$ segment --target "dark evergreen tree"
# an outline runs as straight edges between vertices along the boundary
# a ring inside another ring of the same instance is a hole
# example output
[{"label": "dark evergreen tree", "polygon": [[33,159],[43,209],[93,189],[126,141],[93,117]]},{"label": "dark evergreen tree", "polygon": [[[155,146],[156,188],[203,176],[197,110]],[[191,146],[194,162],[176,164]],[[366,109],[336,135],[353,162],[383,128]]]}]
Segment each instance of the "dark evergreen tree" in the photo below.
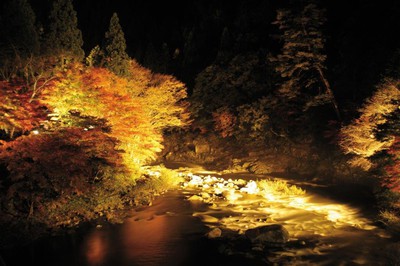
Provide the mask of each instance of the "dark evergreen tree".
[{"label": "dark evergreen tree", "polygon": [[170,58],[169,48],[167,44],[168,43],[163,43],[162,46],[161,57],[160,72],[163,73],[168,73],[169,68]]},{"label": "dark evergreen tree", "polygon": [[39,50],[39,38],[35,26],[35,13],[27,0],[10,0],[4,3],[4,11],[1,17],[0,30],[1,36],[0,40],[2,53],[7,53],[24,57],[37,53]]},{"label": "dark evergreen tree", "polygon": [[116,74],[119,75],[125,75],[128,73],[129,61],[129,57],[126,51],[126,42],[122,28],[119,22],[119,19],[117,13],[113,13],[110,22],[109,28],[105,35],[105,66]]},{"label": "dark evergreen tree", "polygon": [[225,62],[231,58],[232,54],[232,40],[231,35],[227,27],[225,27],[221,35],[220,43],[218,52],[217,57],[217,61],[224,63]]},{"label": "dark evergreen tree", "polygon": [[151,42],[147,45],[143,60],[143,65],[148,68],[155,72],[158,72],[160,67],[160,57],[158,52],[153,44]]},{"label": "dark evergreen tree", "polygon": [[82,34],[78,27],[78,23],[77,14],[73,7],[72,0],[55,0],[53,3],[49,18],[50,23],[49,26],[49,31],[46,40],[46,47],[45,47],[47,54],[55,56],[60,56],[63,61],[68,60],[83,60],[84,56],[84,52],[82,48],[83,43]]},{"label": "dark evergreen tree", "polygon": [[326,76],[326,56],[324,51],[325,39],[322,29],[325,19],[323,10],[319,9],[314,3],[303,6],[297,13],[290,10],[279,10],[277,16],[277,20],[274,22],[282,32],[281,38],[282,44],[282,50],[280,54],[272,59],[275,64],[275,70],[282,77],[282,82],[278,92],[282,97],[299,102],[303,105],[303,110],[306,110],[312,106],[316,106],[331,103],[339,119],[340,119],[339,109],[332,90]]},{"label": "dark evergreen tree", "polygon": [[183,68],[190,68],[197,61],[198,57],[197,52],[198,54],[198,49],[196,43],[194,29],[191,30],[191,31],[186,34],[184,47],[183,48]]}]

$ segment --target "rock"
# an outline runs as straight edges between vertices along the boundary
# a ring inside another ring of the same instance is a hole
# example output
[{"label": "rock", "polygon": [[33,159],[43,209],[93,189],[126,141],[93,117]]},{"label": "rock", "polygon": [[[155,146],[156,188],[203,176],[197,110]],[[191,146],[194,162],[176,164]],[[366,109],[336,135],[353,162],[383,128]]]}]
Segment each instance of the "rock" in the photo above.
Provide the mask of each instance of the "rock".
[{"label": "rock", "polygon": [[201,195],[202,198],[206,200],[211,198],[211,195],[206,192],[202,192]]},{"label": "rock", "polygon": [[210,151],[210,147],[208,143],[197,143],[195,146],[195,153],[199,155],[199,154],[203,154],[211,152]]},{"label": "rock", "polygon": [[197,195],[192,195],[194,196],[189,197],[188,200],[191,201],[203,201],[203,198]]},{"label": "rock", "polygon": [[254,244],[259,245],[270,247],[279,247],[284,245],[289,239],[289,233],[286,228],[279,224],[274,224],[272,225],[268,225],[246,230],[245,234],[248,239]]},{"label": "rock", "polygon": [[216,227],[217,228],[214,228],[209,232],[205,235],[209,238],[212,239],[221,237],[222,233],[222,230],[221,229]]}]

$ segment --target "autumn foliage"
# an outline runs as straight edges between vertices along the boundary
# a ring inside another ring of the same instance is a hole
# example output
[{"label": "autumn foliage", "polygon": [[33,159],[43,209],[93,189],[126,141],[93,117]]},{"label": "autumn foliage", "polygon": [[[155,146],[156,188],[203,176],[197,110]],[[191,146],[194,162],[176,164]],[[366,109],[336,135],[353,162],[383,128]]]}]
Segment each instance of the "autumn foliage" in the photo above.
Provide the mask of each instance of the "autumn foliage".
[{"label": "autumn foliage", "polygon": [[356,119],[350,124],[342,128],[340,144],[345,153],[351,154],[355,155],[351,161],[352,165],[356,165],[366,170],[370,169],[372,165],[370,158],[377,153],[383,150],[390,148],[395,138],[390,134],[384,138],[378,138],[377,135],[379,127],[388,123],[388,116],[399,108],[398,104],[396,103],[400,98],[400,83],[395,81],[387,81],[380,85],[372,97],[366,101],[365,105],[360,110],[360,117]]},{"label": "autumn foliage", "polygon": [[[77,114],[81,117],[90,117],[94,119],[102,119],[112,131],[108,133],[120,141],[119,148],[124,150],[127,163],[133,160],[137,162],[144,162],[150,159],[154,159],[156,153],[162,150],[162,130],[168,127],[179,126],[184,126],[186,122],[182,116],[185,112],[185,106],[179,102],[186,97],[186,91],[184,85],[170,76],[152,74],[132,61],[131,75],[133,79],[118,76],[103,68],[84,68],[81,64],[76,64],[65,72],[61,72],[58,80],[53,87],[45,91],[43,98],[45,103],[53,108],[54,113],[69,124],[74,124],[72,113]],[[89,120],[87,126],[91,126]]]},{"label": "autumn foliage", "polygon": [[380,194],[381,200],[384,206],[382,206],[383,212],[382,216],[384,220],[391,220],[387,214],[398,216],[400,215],[400,135],[399,127],[400,101],[400,85],[399,81],[393,80],[387,80],[380,85],[372,97],[367,100],[365,104],[360,110],[360,117],[356,119],[350,124],[342,128],[340,145],[345,152],[353,155],[350,164],[372,172],[378,177],[382,187]]},{"label": "autumn foliage", "polygon": [[185,100],[186,96],[186,87],[172,76],[155,74],[139,65],[134,61],[130,61],[129,75],[121,77],[104,68],[87,67],[79,63],[72,63],[63,68],[54,69],[51,82],[37,91],[19,85],[2,82],[0,93],[0,128],[3,140],[0,139],[0,169],[1,211],[13,216],[32,217],[36,220],[49,225],[73,225],[82,220],[92,219],[100,215],[108,215],[112,209],[120,208],[133,199],[126,196],[135,186],[137,180],[143,176],[140,167],[154,159],[162,147],[163,131],[173,127],[183,127],[189,123]]},{"label": "autumn foliage", "polygon": [[39,126],[40,121],[45,119],[46,115],[40,103],[36,101],[31,101],[31,93],[20,83],[15,85],[2,81],[0,84],[0,130],[2,130],[11,138],[13,138],[15,134],[21,134],[33,129],[34,128]]},{"label": "autumn foliage", "polygon": [[383,179],[383,184],[390,189],[395,192],[400,193],[400,137],[398,136],[397,136],[394,142],[388,151],[388,153],[390,157],[390,161],[385,167],[386,176],[384,180]]},{"label": "autumn foliage", "polygon": [[217,111],[212,113],[214,124],[215,131],[219,132],[220,134],[223,138],[228,137],[233,135],[236,123],[236,116],[227,108],[222,107],[222,108],[217,109]]}]

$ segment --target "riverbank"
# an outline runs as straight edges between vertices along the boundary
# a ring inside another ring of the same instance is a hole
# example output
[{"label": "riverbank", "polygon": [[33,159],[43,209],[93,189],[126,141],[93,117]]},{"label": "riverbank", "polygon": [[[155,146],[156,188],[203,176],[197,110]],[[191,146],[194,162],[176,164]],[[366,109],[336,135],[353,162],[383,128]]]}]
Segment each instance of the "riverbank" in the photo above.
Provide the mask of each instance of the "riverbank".
[{"label": "riverbank", "polygon": [[[126,219],[130,209],[140,206],[149,206],[156,197],[177,186],[182,181],[177,173],[162,166],[143,167],[141,177],[137,178],[134,184],[124,189],[123,193],[111,190],[107,194],[107,190],[102,193],[104,207],[95,205],[96,201],[90,198],[91,194],[85,195],[73,195],[69,198],[70,202],[65,202],[56,209],[43,210],[39,213],[26,214],[22,213],[16,213],[12,214],[1,211],[0,228],[0,249],[4,249],[26,245],[43,237],[68,234],[82,228],[92,228],[105,223],[121,223]],[[76,202],[81,202],[83,205],[77,205]]]},{"label": "riverbank", "polygon": [[[399,242],[385,230],[377,225],[358,208],[326,196],[323,187],[317,186],[312,190],[304,189],[301,185],[291,188],[290,181],[284,182],[283,177],[264,176],[245,173],[226,173],[208,170],[192,164],[187,168],[183,162],[179,171],[183,180],[178,187],[156,197],[150,206],[133,207],[125,210],[126,218],[123,223],[113,223],[103,220],[89,226],[72,230],[67,234],[41,239],[28,246],[11,250],[6,253],[7,266],[20,265],[17,261],[23,261],[27,264],[52,265],[100,265],[104,266],[123,265],[193,265],[197,263],[212,265],[339,265],[345,263],[368,265],[397,265],[400,247]],[[249,230],[262,228],[272,225],[272,232],[278,233],[281,227],[287,229],[288,237],[275,239],[267,238],[267,242],[258,242],[257,238],[263,231],[245,233]],[[25,258],[17,254],[32,254]]]}]

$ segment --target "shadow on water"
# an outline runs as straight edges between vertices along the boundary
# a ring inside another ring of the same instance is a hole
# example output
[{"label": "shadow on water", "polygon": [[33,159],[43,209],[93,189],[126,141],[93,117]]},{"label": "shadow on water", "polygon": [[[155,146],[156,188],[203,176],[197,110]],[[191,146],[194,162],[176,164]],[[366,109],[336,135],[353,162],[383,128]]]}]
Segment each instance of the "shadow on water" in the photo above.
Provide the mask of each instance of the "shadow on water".
[{"label": "shadow on water", "polygon": [[216,244],[203,236],[209,230],[200,220],[192,215],[194,211],[204,211],[208,208],[203,204],[192,204],[184,199],[186,194],[178,190],[169,192],[155,200],[152,206],[137,208],[132,211],[130,218],[126,219],[123,224],[106,224],[99,228],[92,228],[61,236],[48,237],[21,248],[1,251],[3,261],[0,265],[13,266],[27,265],[54,266],[65,266],[80,265],[84,266],[157,265],[247,265],[258,265],[245,258],[227,258],[220,255]]},{"label": "shadow on water", "polygon": [[[151,206],[132,209],[128,219],[121,224],[104,224],[100,227],[80,229],[74,233],[42,239],[24,247],[0,251],[0,266],[27,265],[53,265],[68,266],[72,265],[93,266],[178,265],[393,265],[386,255],[392,251],[385,249],[394,242],[379,229],[374,227],[370,222],[359,210],[322,197],[326,188],[303,184],[311,193],[304,202],[292,201],[260,202],[259,198],[249,195],[234,202],[230,202],[218,197],[212,206],[201,201],[186,201],[189,196],[199,194],[200,191],[189,187],[171,191],[157,198]],[[246,242],[237,242],[233,248],[234,252],[228,255],[220,250],[229,246],[230,239],[225,237],[215,240],[210,240],[203,236],[213,227],[218,226],[226,232],[259,225],[266,220],[284,225],[290,231],[291,239],[284,248],[270,249],[263,253],[253,253]],[[263,176],[251,176],[247,174],[225,175],[206,170],[196,165],[176,164],[167,166],[171,168],[189,167],[192,172],[214,175],[226,178],[235,178],[259,179]],[[342,218],[329,217],[337,211],[342,211]],[[215,219],[219,222],[210,222],[209,218]],[[328,207],[337,209],[322,209]],[[247,249],[251,252],[241,252]]]}]

